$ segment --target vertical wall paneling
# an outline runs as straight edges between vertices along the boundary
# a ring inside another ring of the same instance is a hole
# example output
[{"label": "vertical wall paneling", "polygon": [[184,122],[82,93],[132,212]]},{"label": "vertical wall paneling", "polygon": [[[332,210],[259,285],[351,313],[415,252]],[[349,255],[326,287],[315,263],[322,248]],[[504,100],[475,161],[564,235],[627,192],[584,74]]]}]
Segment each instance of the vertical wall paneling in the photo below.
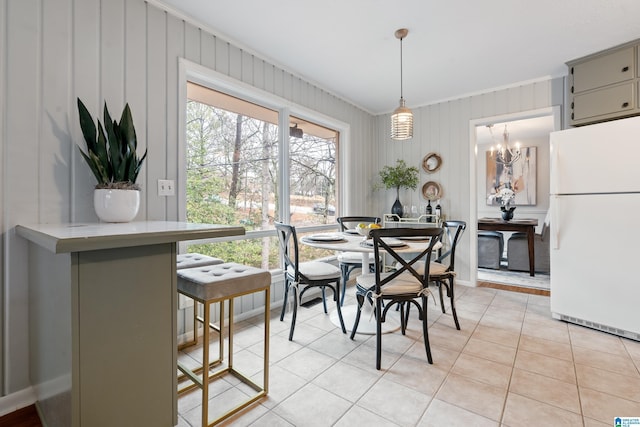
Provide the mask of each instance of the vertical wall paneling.
[{"label": "vertical wall paneling", "polygon": [[[179,36],[180,40],[184,39],[184,57],[194,62],[199,63],[201,62],[202,53],[201,44],[201,30],[193,25],[192,24],[181,21],[184,28],[184,37],[181,33],[177,26],[173,29],[168,29],[168,43],[171,43],[174,37]],[[169,19],[177,19],[170,16]]]},{"label": "vertical wall paneling", "polygon": [[5,195],[5,219],[7,228],[5,252],[12,257],[5,262],[5,320],[8,324],[5,353],[8,366],[5,372],[5,390],[19,390],[28,386],[28,329],[28,311],[25,306],[28,296],[27,244],[16,236],[13,227],[20,221],[36,222],[38,218],[38,177],[39,119],[41,96],[40,90],[41,15],[40,2],[36,0],[9,2],[7,19],[8,35],[6,45],[6,69],[7,83],[4,101],[12,108],[6,108],[5,153],[6,157],[4,178],[10,184]]},{"label": "vertical wall paneling", "polygon": [[166,155],[167,143],[166,122],[167,96],[166,92],[167,82],[167,53],[166,42],[167,14],[151,6],[147,6],[147,74],[146,78],[147,90],[147,134],[148,156],[146,181],[150,190],[145,192],[147,207],[147,220],[166,220],[166,197],[159,197],[153,185],[166,174]]},{"label": "vertical wall paneling", "polygon": [[211,35],[201,31],[201,61],[202,65],[210,69],[216,69],[216,41],[215,37]]},{"label": "vertical wall paneling", "polygon": [[240,48],[230,45],[229,48],[229,76],[238,80],[242,80],[242,52],[243,52]]},{"label": "vertical wall paneling", "polygon": [[[190,25],[185,25],[184,22],[168,14],[167,19],[167,45],[166,90],[166,174],[158,178],[173,180],[177,186],[183,184],[178,181],[176,162],[178,158],[178,143],[179,139],[178,132],[179,103],[178,96],[178,59],[187,53],[182,50],[185,45],[183,38],[187,38],[188,34],[193,33],[193,44],[197,46],[200,53],[200,30]],[[178,220],[178,196],[164,197],[166,204],[166,220]],[[187,29],[183,37],[183,28]]]},{"label": "vertical wall paneling", "polygon": [[[42,69],[41,76],[42,107],[39,121],[41,130],[39,154],[42,159],[39,166],[39,203],[49,208],[39,210],[38,222],[68,222],[70,218],[71,196],[68,190],[71,180],[71,150],[77,150],[71,137],[70,122],[67,112],[71,90],[71,52],[67,49],[60,49],[60,46],[69,47],[71,38],[71,0],[62,0],[59,5],[53,5],[49,2],[42,2]],[[55,159],[53,162],[43,160],[48,158]]]},{"label": "vertical wall paneling", "polygon": [[241,76],[242,74],[241,80],[244,82],[253,86],[254,85],[253,64],[253,55],[245,51],[242,51],[241,56]]},{"label": "vertical wall paneling", "polygon": [[275,88],[274,84],[275,78],[274,66],[270,64],[265,63],[263,68],[264,72],[264,85],[263,89],[268,92],[275,93]]},{"label": "vertical wall paneling", "polygon": [[273,89],[275,94],[281,97],[285,98],[284,93],[284,79],[283,75],[284,73],[278,67],[274,67],[274,87]]},{"label": "vertical wall paneling", "polygon": [[100,27],[99,47],[100,55],[99,61],[100,67],[100,78],[101,88],[100,99],[105,101],[110,109],[109,111],[113,120],[119,120],[124,107],[124,62],[125,58],[123,54],[125,45],[124,37],[125,33],[124,4],[123,0],[100,1]]},{"label": "vertical wall paneling", "polygon": [[[124,58],[125,67],[124,74],[124,101],[129,104],[134,122],[138,144],[139,155],[142,156],[147,146],[147,85],[145,84],[147,72],[146,51],[147,47],[146,28],[146,3],[139,1],[125,1],[125,35]],[[155,191],[155,186],[149,184],[146,179],[149,162],[149,157],[144,162],[137,181],[142,191],[140,208],[136,220],[146,219],[147,213],[146,194],[150,191]]]},{"label": "vertical wall paneling", "polygon": [[253,58],[252,66],[253,64],[252,72],[252,76],[253,86],[260,89],[265,90],[265,65],[264,61],[258,58],[254,57]]},{"label": "vertical wall paneling", "polygon": [[[100,4],[98,0],[73,1],[73,4],[72,76],[72,83],[74,87],[69,114],[70,119],[72,140],[86,150],[86,146],[78,122],[78,113],[76,101],[76,97],[80,98],[93,116],[102,118],[102,103],[100,99],[100,63],[99,36],[100,20],[99,16]],[[96,181],[88,166],[75,148],[72,152],[72,187],[71,191],[73,203],[71,210],[71,221],[97,221],[93,206],[93,191]]]},{"label": "vertical wall paneling", "polygon": [[230,68],[229,59],[229,51],[230,47],[228,42],[222,40],[218,37],[216,37],[215,60],[216,66],[215,70],[223,74],[229,75],[229,66]]}]

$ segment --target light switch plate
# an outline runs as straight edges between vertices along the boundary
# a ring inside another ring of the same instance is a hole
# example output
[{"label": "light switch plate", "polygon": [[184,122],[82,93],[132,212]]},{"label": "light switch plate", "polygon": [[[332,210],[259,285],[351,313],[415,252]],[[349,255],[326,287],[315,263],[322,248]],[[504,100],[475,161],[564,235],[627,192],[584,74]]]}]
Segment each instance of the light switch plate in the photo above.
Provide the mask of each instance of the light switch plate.
[{"label": "light switch plate", "polygon": [[158,182],[158,195],[161,196],[174,196],[175,194],[174,181],[172,180],[159,179]]}]

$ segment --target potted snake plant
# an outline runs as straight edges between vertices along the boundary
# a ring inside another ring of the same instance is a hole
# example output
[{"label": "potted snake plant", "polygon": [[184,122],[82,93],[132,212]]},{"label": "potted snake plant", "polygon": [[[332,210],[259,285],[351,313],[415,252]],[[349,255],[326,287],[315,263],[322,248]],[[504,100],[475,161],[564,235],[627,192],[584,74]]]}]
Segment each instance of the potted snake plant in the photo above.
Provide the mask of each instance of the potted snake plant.
[{"label": "potted snake plant", "polygon": [[99,218],[106,222],[128,222],[135,218],[139,208],[140,198],[140,188],[136,183],[137,178],[147,154],[146,150],[140,158],[137,154],[137,140],[131,112],[128,103],[124,108],[119,122],[112,120],[105,101],[103,119],[104,125],[97,118],[97,126],[88,110],[82,101],[78,98],[79,121],[86,144],[86,152],[78,147],[83,157],[97,180],[94,193],[94,207]]}]

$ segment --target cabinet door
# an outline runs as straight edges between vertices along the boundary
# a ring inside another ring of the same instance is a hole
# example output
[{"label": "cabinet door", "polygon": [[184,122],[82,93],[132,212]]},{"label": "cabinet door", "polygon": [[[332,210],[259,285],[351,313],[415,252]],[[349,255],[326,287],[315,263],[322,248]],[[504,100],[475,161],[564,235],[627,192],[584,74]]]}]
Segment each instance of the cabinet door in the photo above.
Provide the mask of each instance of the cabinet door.
[{"label": "cabinet door", "polygon": [[573,66],[573,93],[578,93],[596,88],[629,80],[634,78],[636,74],[634,55],[635,47],[631,47],[617,51],[591,59]]},{"label": "cabinet door", "polygon": [[635,108],[635,87],[633,82],[630,82],[574,96],[573,101],[573,108],[572,119],[574,123],[583,120],[607,116],[616,117]]}]

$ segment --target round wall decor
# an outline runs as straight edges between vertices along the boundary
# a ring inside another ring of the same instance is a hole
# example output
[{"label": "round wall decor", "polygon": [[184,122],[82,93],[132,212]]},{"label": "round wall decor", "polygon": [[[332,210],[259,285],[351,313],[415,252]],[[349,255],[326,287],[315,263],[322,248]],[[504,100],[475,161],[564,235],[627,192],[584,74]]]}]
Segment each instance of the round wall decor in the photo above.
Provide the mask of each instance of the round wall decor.
[{"label": "round wall decor", "polygon": [[433,152],[428,154],[423,158],[422,167],[425,172],[430,173],[436,172],[442,165],[442,159],[437,153]]},{"label": "round wall decor", "polygon": [[423,185],[422,190],[423,197],[427,200],[433,201],[442,198],[442,188],[440,184],[434,181],[428,181]]}]

